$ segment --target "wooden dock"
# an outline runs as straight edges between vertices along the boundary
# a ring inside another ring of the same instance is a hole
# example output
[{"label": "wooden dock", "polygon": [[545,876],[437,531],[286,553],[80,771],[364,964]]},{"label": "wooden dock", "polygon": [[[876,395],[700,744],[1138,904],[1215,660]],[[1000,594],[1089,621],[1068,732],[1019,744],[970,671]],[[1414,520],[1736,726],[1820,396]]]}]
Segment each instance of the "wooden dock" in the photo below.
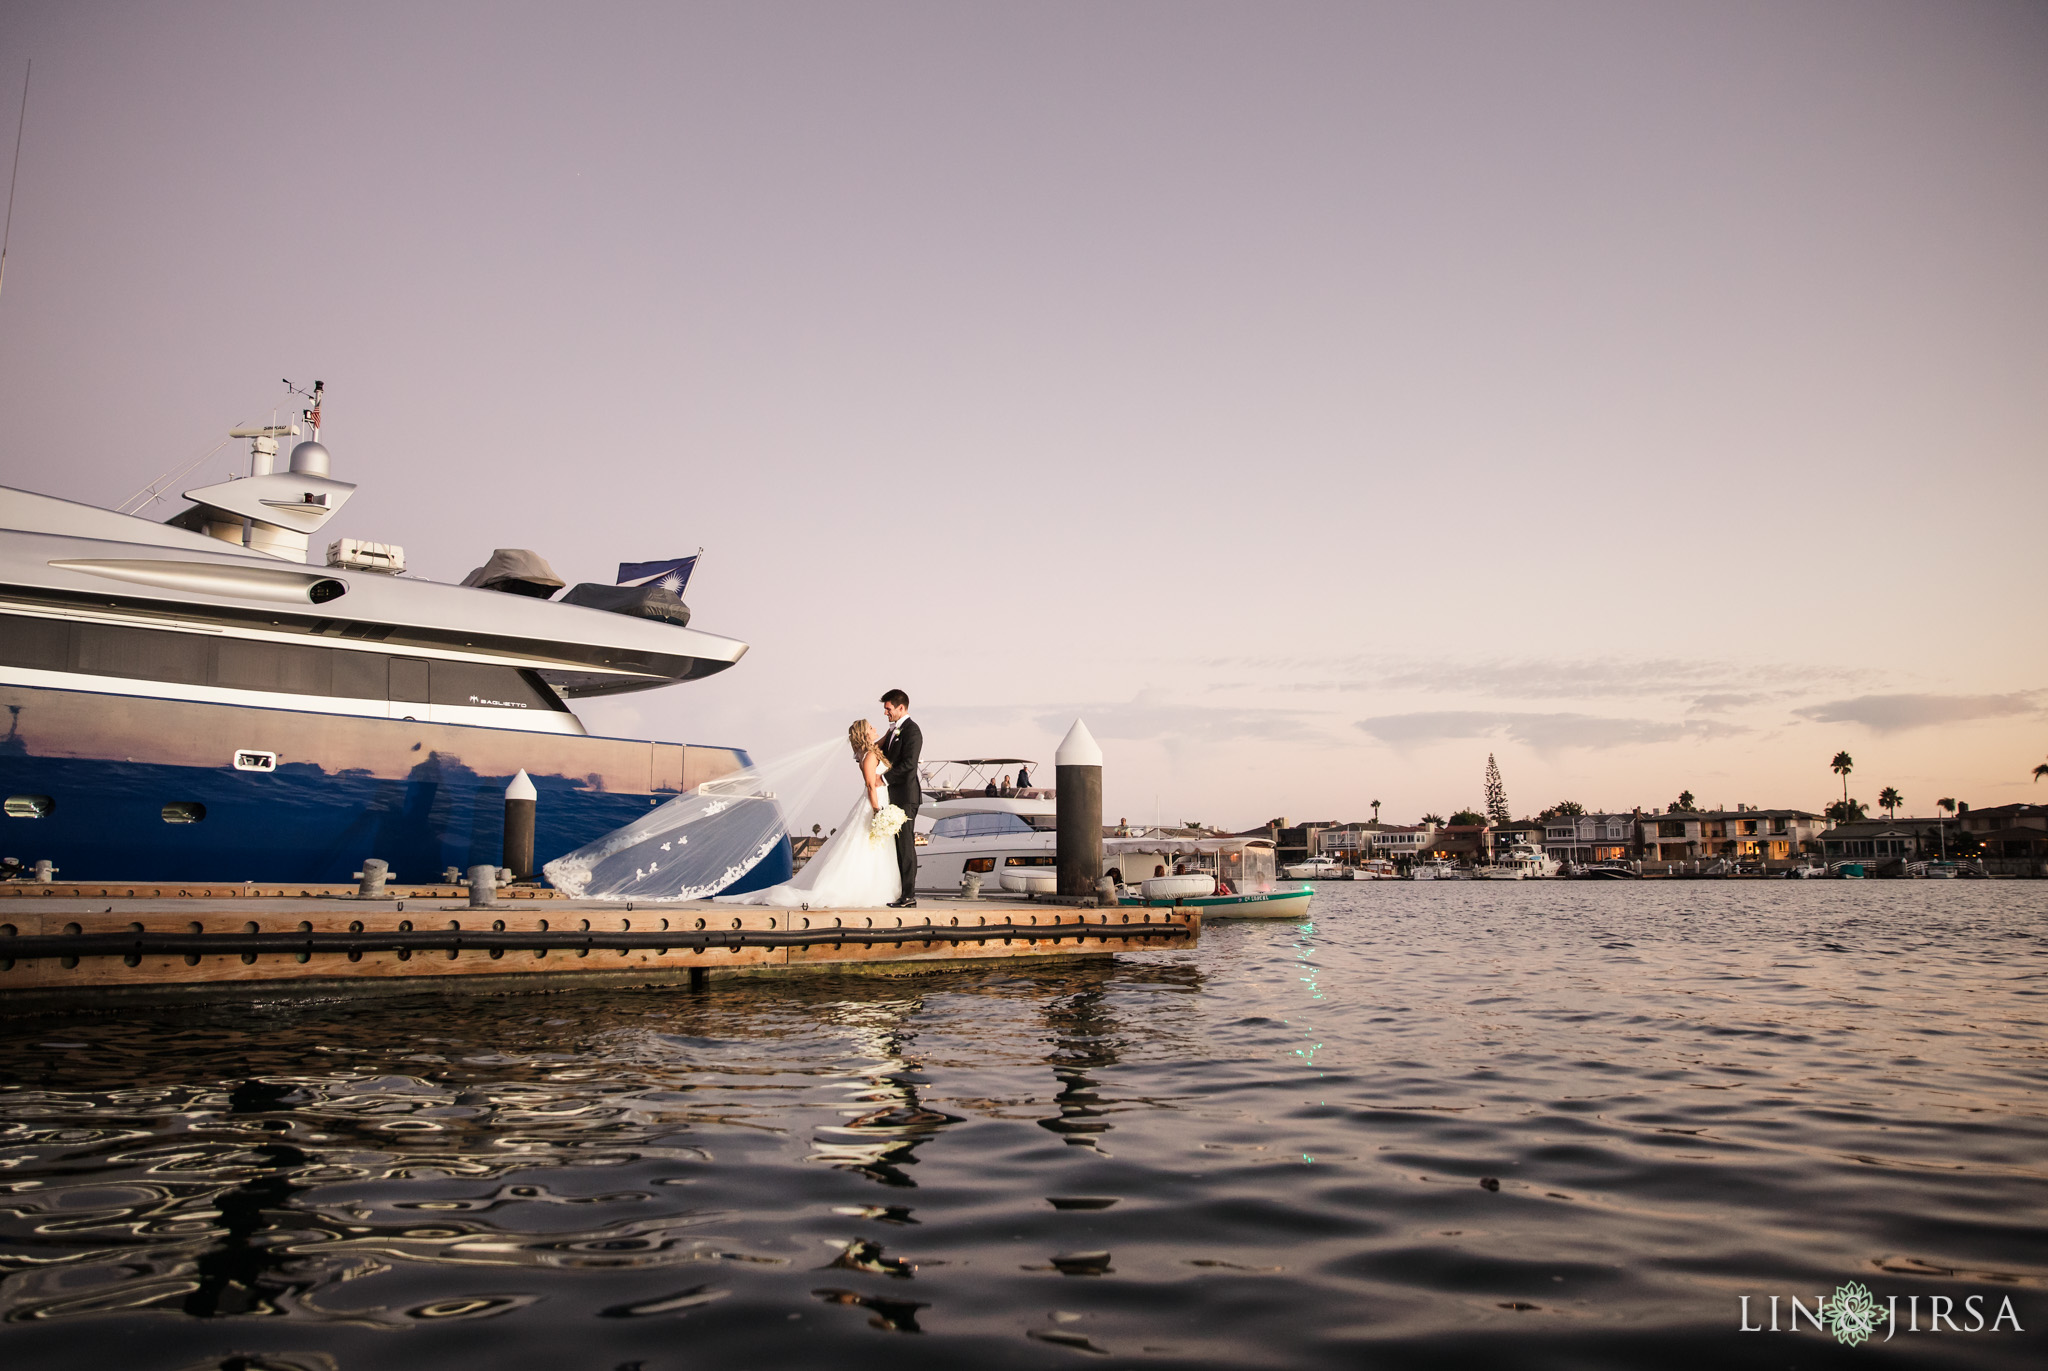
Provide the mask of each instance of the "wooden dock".
[{"label": "wooden dock", "polygon": [[1193,909],[1099,909],[1025,901],[921,899],[917,910],[787,910],[700,902],[664,904],[573,901],[541,887],[503,889],[490,905],[471,905],[460,886],[389,887],[381,898],[359,898],[352,887],[122,883],[0,885],[0,1013],[27,1013],[165,997],[256,998],[281,994],[366,995],[450,991],[514,994],[601,986],[702,985],[711,977],[817,972],[903,974],[974,964],[1114,955],[1118,951],[1190,947],[1199,937],[1200,913]]}]

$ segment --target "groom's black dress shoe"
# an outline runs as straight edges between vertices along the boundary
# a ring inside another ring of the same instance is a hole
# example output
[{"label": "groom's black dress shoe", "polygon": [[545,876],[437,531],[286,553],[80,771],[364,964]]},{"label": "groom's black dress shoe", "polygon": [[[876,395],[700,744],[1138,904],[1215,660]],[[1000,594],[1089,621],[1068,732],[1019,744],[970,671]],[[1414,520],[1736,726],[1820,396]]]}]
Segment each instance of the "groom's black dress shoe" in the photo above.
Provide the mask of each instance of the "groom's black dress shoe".
[{"label": "groom's black dress shoe", "polygon": [[887,907],[893,909],[908,909],[917,907],[917,902],[913,897],[890,902]]}]

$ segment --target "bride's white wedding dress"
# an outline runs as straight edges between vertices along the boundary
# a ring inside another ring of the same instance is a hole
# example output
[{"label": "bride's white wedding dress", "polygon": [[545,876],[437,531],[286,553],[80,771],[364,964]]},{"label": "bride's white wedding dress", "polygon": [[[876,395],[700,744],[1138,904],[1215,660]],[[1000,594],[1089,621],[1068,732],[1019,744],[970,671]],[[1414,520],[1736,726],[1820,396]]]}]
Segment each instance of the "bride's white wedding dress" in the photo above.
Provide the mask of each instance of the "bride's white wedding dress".
[{"label": "bride's white wedding dress", "polygon": [[888,803],[882,777],[888,767],[879,765],[873,794],[863,791],[838,829],[790,881],[741,895],[714,897],[721,902],[789,908],[878,908],[898,899],[902,892],[894,837],[876,838],[871,833],[873,814]]}]

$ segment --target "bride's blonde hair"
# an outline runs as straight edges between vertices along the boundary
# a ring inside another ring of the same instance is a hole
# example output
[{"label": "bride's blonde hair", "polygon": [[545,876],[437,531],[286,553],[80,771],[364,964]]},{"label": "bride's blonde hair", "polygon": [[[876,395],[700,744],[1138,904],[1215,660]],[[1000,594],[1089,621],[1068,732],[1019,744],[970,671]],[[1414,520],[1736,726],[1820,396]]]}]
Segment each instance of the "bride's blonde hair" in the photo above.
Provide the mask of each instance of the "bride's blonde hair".
[{"label": "bride's blonde hair", "polygon": [[848,737],[856,760],[862,759],[870,752],[879,751],[875,740],[876,736],[872,724],[866,718],[855,720],[848,728]]}]

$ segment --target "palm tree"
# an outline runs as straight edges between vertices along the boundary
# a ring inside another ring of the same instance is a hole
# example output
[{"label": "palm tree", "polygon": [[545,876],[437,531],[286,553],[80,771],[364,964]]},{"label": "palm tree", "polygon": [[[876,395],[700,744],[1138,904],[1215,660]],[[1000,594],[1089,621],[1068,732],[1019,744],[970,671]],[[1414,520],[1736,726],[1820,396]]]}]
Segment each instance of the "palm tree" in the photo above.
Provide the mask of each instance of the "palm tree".
[{"label": "palm tree", "polygon": [[1379,812],[1382,802],[1376,799],[1370,802],[1374,817],[1373,821],[1376,825],[1379,821]]},{"label": "palm tree", "polygon": [[[1943,797],[1937,801],[1937,807],[1945,811],[1952,817],[1957,811],[1957,801],[1952,797]],[[1945,846],[1946,824],[1938,824],[1941,857],[1945,862]]]},{"label": "palm tree", "polygon": [[1432,813],[1426,813],[1419,821],[1421,824],[1443,826],[1445,822],[1442,816]]},{"label": "palm tree", "polygon": [[1843,799],[1845,807],[1848,799],[1847,779],[1853,768],[1853,758],[1845,751],[1838,751],[1831,761],[1830,766],[1835,773],[1843,778]]},{"label": "palm tree", "polygon": [[1903,796],[1896,788],[1888,786],[1879,793],[1878,800],[1879,805],[1887,810],[1888,819],[1896,819],[1896,809],[1903,804]]},{"label": "palm tree", "polygon": [[2044,776],[2048,776],[2048,761],[2036,766],[2033,770],[2033,777],[2036,782],[2040,781]]}]

